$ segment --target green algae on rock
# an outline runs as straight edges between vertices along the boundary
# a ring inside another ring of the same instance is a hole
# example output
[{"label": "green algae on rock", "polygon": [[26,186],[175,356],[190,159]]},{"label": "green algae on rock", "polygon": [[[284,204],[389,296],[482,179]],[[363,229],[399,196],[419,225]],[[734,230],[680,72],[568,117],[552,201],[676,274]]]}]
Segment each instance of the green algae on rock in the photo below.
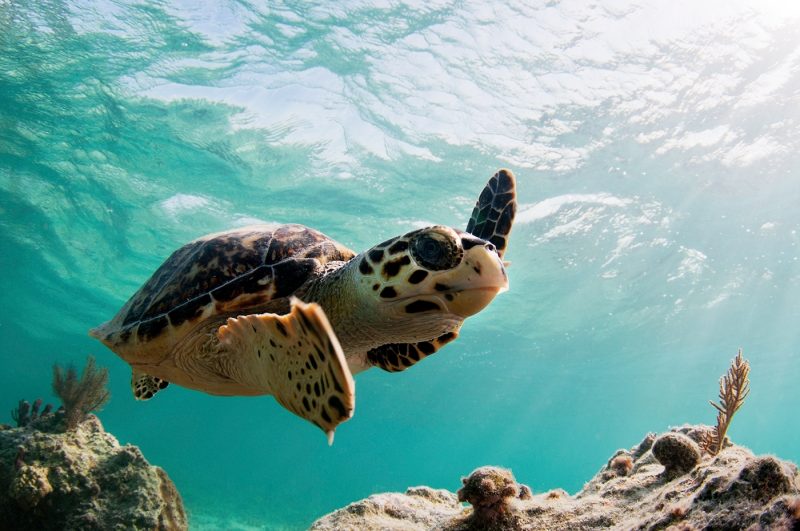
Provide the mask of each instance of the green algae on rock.
[{"label": "green algae on rock", "polygon": [[182,500],[173,483],[161,468],[150,465],[136,446],[121,446],[115,437],[105,431],[97,417],[91,414],[72,431],[59,432],[61,419],[52,414],[15,429],[4,424],[0,429],[0,512],[3,516],[2,525],[10,529],[70,529],[93,530],[126,529],[187,530],[187,520]]}]

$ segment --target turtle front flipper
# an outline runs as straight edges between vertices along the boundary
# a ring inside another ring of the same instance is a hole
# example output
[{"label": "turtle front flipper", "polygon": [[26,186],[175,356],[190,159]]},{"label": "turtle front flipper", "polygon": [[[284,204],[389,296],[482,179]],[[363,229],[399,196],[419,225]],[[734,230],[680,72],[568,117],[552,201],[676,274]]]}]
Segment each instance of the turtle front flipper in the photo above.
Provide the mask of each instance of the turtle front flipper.
[{"label": "turtle front flipper", "polygon": [[386,344],[368,351],[367,358],[371,364],[389,372],[397,372],[405,370],[438,350],[448,343],[457,338],[459,329],[446,333],[434,339],[413,344]]},{"label": "turtle front flipper", "polygon": [[310,421],[325,431],[331,445],[335,428],[352,416],[355,403],[355,385],[338,340],[321,307],[315,303],[305,303],[296,298],[291,298],[291,312],[283,316],[271,313],[247,315],[231,318],[218,330],[219,346],[229,353],[231,376],[236,379],[247,380],[271,393],[280,404],[297,415]]},{"label": "turtle front flipper", "polygon": [[498,255],[502,258],[508,243],[508,239],[516,212],[516,181],[512,171],[505,169],[501,169],[488,181],[475,206],[465,231],[477,237],[494,244],[497,249]]}]

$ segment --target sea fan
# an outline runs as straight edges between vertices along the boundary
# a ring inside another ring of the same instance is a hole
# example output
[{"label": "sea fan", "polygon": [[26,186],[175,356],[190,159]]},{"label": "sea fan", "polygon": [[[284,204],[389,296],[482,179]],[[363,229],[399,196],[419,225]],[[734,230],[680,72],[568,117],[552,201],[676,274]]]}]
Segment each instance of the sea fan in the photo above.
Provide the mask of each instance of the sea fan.
[{"label": "sea fan", "polygon": [[79,380],[75,367],[71,365],[65,370],[57,365],[53,365],[53,389],[55,393],[61,400],[65,410],[65,420],[66,430],[73,430],[83,421],[88,413],[99,410],[107,401],[110,395],[107,389],[108,375],[107,369],[96,369],[94,357],[90,356]]},{"label": "sea fan", "polygon": [[749,362],[742,357],[742,349],[739,349],[736,357],[732,361],[727,373],[720,380],[719,404],[710,401],[711,405],[717,409],[717,424],[711,431],[706,433],[701,441],[701,446],[703,450],[712,455],[717,455],[724,446],[726,433],[734,415],[742,405],[749,393],[749,377],[750,367]]}]

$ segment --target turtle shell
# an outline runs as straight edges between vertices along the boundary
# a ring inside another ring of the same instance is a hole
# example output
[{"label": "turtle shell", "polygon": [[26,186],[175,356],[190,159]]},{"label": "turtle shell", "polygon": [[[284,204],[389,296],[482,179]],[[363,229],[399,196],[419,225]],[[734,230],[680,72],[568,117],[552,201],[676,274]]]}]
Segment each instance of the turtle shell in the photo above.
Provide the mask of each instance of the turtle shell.
[{"label": "turtle shell", "polygon": [[278,303],[292,294],[328,262],[350,260],[355,253],[316,230],[297,224],[277,226],[259,225],[204,236],[185,245],[173,253],[132,297],[112,320],[92,330],[91,334],[110,346],[121,346],[127,343],[141,344],[160,338],[171,331],[173,336],[183,336],[173,332],[193,329],[198,322],[220,315],[273,311],[290,305]]}]

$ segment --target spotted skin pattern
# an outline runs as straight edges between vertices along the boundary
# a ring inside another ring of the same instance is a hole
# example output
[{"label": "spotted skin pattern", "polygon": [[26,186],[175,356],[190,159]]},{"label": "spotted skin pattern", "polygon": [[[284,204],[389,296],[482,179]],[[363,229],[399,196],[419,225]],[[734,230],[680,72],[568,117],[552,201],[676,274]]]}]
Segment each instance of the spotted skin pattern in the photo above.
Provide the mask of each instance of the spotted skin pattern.
[{"label": "spotted skin pattern", "polygon": [[[452,285],[431,279],[437,274],[413,263],[405,253],[412,241],[421,233],[431,229],[425,228],[384,242],[363,256],[359,270],[366,275],[373,276],[372,290],[387,301],[400,300],[427,284],[429,291],[441,295],[433,300],[426,298],[422,299],[410,298],[404,304],[403,311],[407,314],[423,314],[442,311],[441,298],[446,302],[453,302],[458,295],[452,292]],[[371,364],[388,372],[398,372],[409,368],[457,338],[460,324],[442,334],[418,343],[389,343],[367,351],[367,359]],[[460,240],[460,247],[456,252],[456,260],[461,261],[463,253],[476,246],[486,246],[487,242],[468,233],[454,231]],[[473,269],[476,276],[482,275],[480,265],[476,264]],[[399,259],[397,254],[404,254]]]},{"label": "spotted skin pattern", "polygon": [[149,400],[159,391],[166,388],[169,384],[168,382],[160,378],[155,377],[134,369],[132,373],[131,387],[136,400]]},{"label": "spotted skin pattern", "polygon": [[[510,170],[499,170],[489,181],[477,201],[467,226],[467,235],[462,234],[461,243],[464,250],[490,242],[495,246],[498,255],[502,258],[508,243],[508,239],[516,212],[516,181]],[[437,351],[458,336],[458,328],[440,336],[423,342],[415,343],[387,344],[371,350],[367,353],[367,358],[373,365],[389,372],[403,371]],[[359,268],[362,273],[371,275],[375,271],[382,271],[385,280],[390,280],[399,273],[400,268],[394,265],[409,265],[410,259],[392,259],[392,255],[408,250],[410,241],[419,231],[381,243],[365,255]],[[413,313],[440,310],[436,302],[425,300],[416,300],[406,305],[406,312]],[[426,280],[430,272],[424,269],[412,269],[403,282],[409,286],[415,286]],[[380,296],[389,299],[400,297],[401,292],[397,286],[374,283],[373,290],[380,290]],[[447,292],[450,287],[445,284],[435,283],[434,290],[444,292],[446,300],[452,301],[455,295]],[[481,272],[476,264],[475,273],[480,276]]]},{"label": "spotted skin pattern", "polygon": [[220,343],[239,358],[248,371],[240,377],[264,379],[253,383],[264,385],[284,407],[318,426],[332,438],[336,426],[351,417],[355,406],[355,394],[354,383],[339,343],[321,307],[314,303],[306,304],[292,296],[291,311],[286,315],[262,314],[241,316],[229,319],[218,331]]},{"label": "spotted skin pattern", "polygon": [[431,340],[413,344],[389,344],[370,350],[367,354],[368,358],[372,364],[388,372],[397,372],[405,370],[428,356],[434,353],[448,343],[456,339],[458,335],[458,331],[448,332],[437,338]]},{"label": "spotted skin pattern", "polygon": [[[411,292],[419,291],[419,286],[430,279],[434,273],[414,263],[408,253],[409,245],[418,236],[433,229],[440,229],[454,232],[461,242],[459,248],[452,250],[455,256],[453,260],[460,262],[463,256],[463,252],[477,245],[486,245],[486,241],[478,239],[469,234],[446,227],[436,226],[410,232],[405,235],[396,237],[381,243],[360,257],[359,272],[367,278],[372,278],[372,290],[378,293],[380,298],[387,300],[402,299]],[[405,311],[409,314],[441,309],[434,301],[414,300],[407,303]],[[435,283],[433,289],[439,292],[446,292],[450,288],[447,284]],[[453,294],[446,293],[442,295],[448,300],[452,300]],[[480,276],[480,270],[475,272]]]}]

